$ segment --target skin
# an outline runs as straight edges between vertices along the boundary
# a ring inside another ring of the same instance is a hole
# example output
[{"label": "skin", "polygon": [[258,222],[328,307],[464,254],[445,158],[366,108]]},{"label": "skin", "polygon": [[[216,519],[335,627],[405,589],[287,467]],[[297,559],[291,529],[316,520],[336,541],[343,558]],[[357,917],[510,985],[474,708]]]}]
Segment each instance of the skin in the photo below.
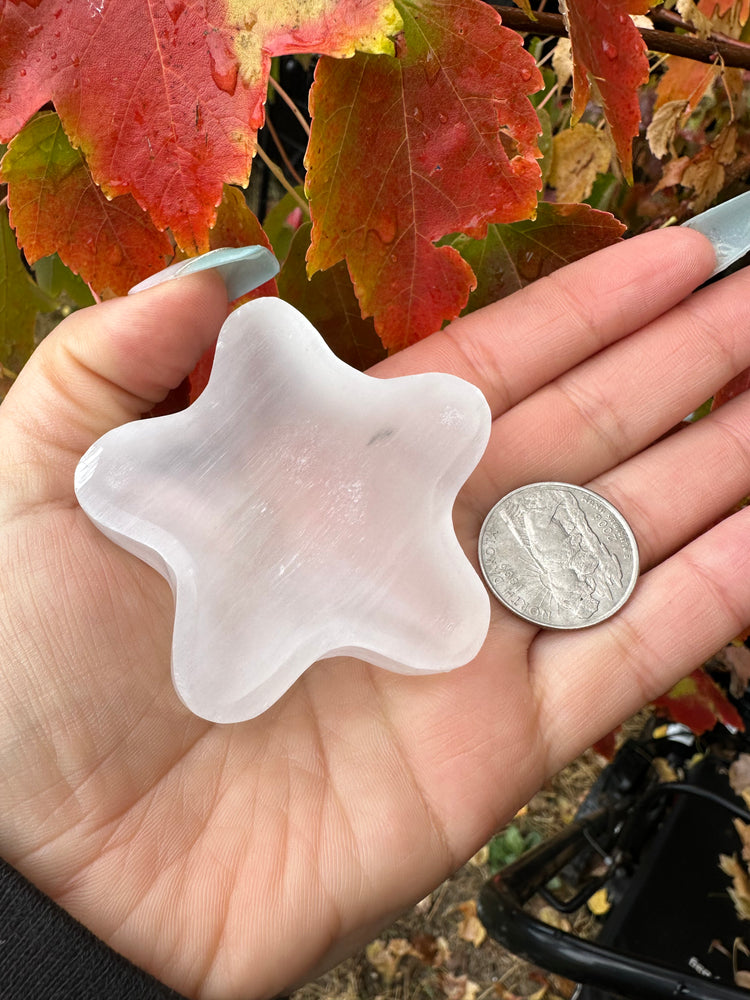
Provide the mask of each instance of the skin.
[{"label": "skin", "polygon": [[174,695],[170,678],[171,592],[162,577],[100,535],[75,504],[72,475],[80,455],[102,433],[147,411],[184,377],[216,334],[228,308],[223,286],[212,272],[188,277],[72,315],[41,345],[0,409],[0,643],[0,854],[118,951],[191,998],[270,996],[314,975],[350,952],[461,864],[560,767],[727,642],[750,622],[750,509],[722,518],[750,489],[750,399],[740,396],[700,423],[667,434],[692,410],[750,362],[750,274],[741,273],[689,295],[710,273],[714,259],[708,242],[691,231],[668,230],[633,239],[558,272],[382,363],[378,378],[425,370],[446,370],[472,381],[485,393],[495,417],[489,448],[455,504],[455,525],[468,554],[474,552],[483,517],[500,496],[525,483],[545,479],[584,484],[611,499],[627,517],[639,542],[644,575],[619,615],[588,630],[542,633],[493,602],[492,628],[476,661],[447,675],[403,677],[351,660],[326,661],[313,667],[278,704],[257,720],[232,726],[214,726],[191,715]]}]

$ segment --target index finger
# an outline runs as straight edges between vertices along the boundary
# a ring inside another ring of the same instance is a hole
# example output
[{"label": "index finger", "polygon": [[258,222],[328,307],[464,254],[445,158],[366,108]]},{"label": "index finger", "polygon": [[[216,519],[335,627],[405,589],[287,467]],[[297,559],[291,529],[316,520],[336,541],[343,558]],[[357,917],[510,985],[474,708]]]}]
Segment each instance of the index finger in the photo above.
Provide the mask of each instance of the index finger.
[{"label": "index finger", "polygon": [[682,300],[711,275],[716,260],[708,239],[691,230],[678,227],[644,234],[605,249],[565,267],[498,302],[459,319],[442,330],[370,369],[370,373],[385,378],[425,371],[449,372],[472,382],[485,394],[494,418],[543,385],[604,348],[660,316]]}]

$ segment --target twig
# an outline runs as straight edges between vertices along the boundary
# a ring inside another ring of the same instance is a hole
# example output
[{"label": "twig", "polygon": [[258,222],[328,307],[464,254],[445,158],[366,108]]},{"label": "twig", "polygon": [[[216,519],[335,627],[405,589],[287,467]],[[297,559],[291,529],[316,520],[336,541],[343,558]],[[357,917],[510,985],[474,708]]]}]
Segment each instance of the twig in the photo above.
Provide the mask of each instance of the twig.
[{"label": "twig", "polygon": [[[733,40],[717,39],[702,39],[689,34],[679,35],[672,32],[645,28],[638,28],[649,50],[683,57],[706,63],[714,63],[720,60],[727,67],[750,69],[750,45]],[[567,37],[567,32],[561,15],[552,13],[538,13],[534,20],[519,9],[503,7],[500,12],[503,24],[518,31],[544,36]]]},{"label": "twig", "polygon": [[299,175],[292,164],[280,139],[272,123],[270,116],[266,115],[265,126],[268,130],[278,151],[282,158],[287,169],[296,181],[298,185],[303,185],[304,181]]},{"label": "twig", "polygon": [[257,144],[256,149],[257,153],[270,171],[284,188],[297,202],[302,209],[306,216],[309,214],[309,209],[307,204],[290,183],[281,169],[267,154],[260,144]]},{"label": "twig", "polygon": [[297,119],[305,133],[309,138],[310,134],[310,128],[309,124],[295,103],[278,81],[269,75],[269,81],[271,85],[281,98],[286,103]]},{"label": "twig", "polygon": [[[651,10],[648,15],[655,25],[664,27],[669,26],[694,34],[698,34],[698,29],[692,24],[686,21],[678,14],[672,11]],[[732,37],[724,33],[712,31],[708,36],[711,40],[721,42],[727,42],[742,47],[750,49],[750,45]]]}]

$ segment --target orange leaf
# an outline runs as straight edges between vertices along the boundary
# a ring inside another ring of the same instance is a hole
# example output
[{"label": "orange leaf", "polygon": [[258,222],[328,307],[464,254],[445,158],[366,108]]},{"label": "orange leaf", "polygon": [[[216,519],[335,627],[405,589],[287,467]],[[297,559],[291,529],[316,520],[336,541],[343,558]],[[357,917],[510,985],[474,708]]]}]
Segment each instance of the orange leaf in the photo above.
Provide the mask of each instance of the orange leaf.
[{"label": "orange leaf", "polygon": [[292,4],[278,4],[271,0],[232,0],[228,3],[187,0],[128,0],[64,3],[60,0],[35,0],[32,4],[9,2],[0,6],[0,141],[8,141],[36,111],[52,100],[74,147],[82,149],[94,180],[111,197],[131,193],[160,230],[169,227],[183,250],[205,251],[224,183],[246,184],[263,110],[272,55],[316,51],[346,57],[358,49],[371,52],[393,51],[388,37],[398,31],[401,22],[391,0],[299,0]]},{"label": "orange leaf", "polygon": [[541,86],[541,74],[516,33],[503,27],[495,11],[478,0],[405,0],[400,4],[405,28],[394,59],[358,56],[348,61],[320,60],[311,97],[313,120],[308,156],[308,190],[314,227],[307,271],[312,274],[345,258],[364,315],[373,315],[378,333],[389,350],[397,350],[431,333],[460,312],[474,283],[471,270],[452,247],[433,244],[447,233],[462,232],[481,239],[489,222],[508,222],[533,216],[541,180],[537,142],[540,124],[527,95]]},{"label": "orange leaf", "polygon": [[672,101],[678,100],[687,101],[690,111],[694,110],[717,78],[720,67],[677,56],[669,56],[667,64],[667,70],[659,81],[657,88],[657,99],[655,105],[655,110]]},{"label": "orange leaf", "polygon": [[576,0],[565,4],[574,63],[572,103],[574,124],[579,120],[587,106],[590,90],[589,76],[594,79],[598,88],[605,116],[610,127],[617,152],[627,179],[632,183],[632,139],[638,134],[640,119],[638,88],[649,79],[649,67],[645,44],[628,13],[645,13],[651,6],[651,0]]}]

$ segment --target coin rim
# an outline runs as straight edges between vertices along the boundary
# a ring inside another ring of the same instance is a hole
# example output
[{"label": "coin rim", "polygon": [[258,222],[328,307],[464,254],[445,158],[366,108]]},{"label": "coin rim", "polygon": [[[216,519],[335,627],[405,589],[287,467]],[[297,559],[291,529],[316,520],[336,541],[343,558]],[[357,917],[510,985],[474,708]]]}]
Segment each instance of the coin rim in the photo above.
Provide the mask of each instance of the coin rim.
[{"label": "coin rim", "polygon": [[[620,611],[633,592],[640,573],[640,555],[637,540],[627,520],[618,508],[607,498],[590,489],[576,484],[557,481],[540,481],[526,484],[507,493],[496,502],[485,517],[479,534],[478,549],[478,559],[481,572],[489,590],[502,605],[518,617],[546,630],[571,631],[593,627],[606,621]],[[577,625],[562,625],[543,623],[519,611],[498,594],[485,571],[482,553],[483,540],[487,524],[495,510],[513,496],[541,486],[562,487],[582,492],[597,499],[613,512],[632,544],[634,554],[633,559],[633,569],[630,581],[622,597],[605,616],[595,621]]]}]

